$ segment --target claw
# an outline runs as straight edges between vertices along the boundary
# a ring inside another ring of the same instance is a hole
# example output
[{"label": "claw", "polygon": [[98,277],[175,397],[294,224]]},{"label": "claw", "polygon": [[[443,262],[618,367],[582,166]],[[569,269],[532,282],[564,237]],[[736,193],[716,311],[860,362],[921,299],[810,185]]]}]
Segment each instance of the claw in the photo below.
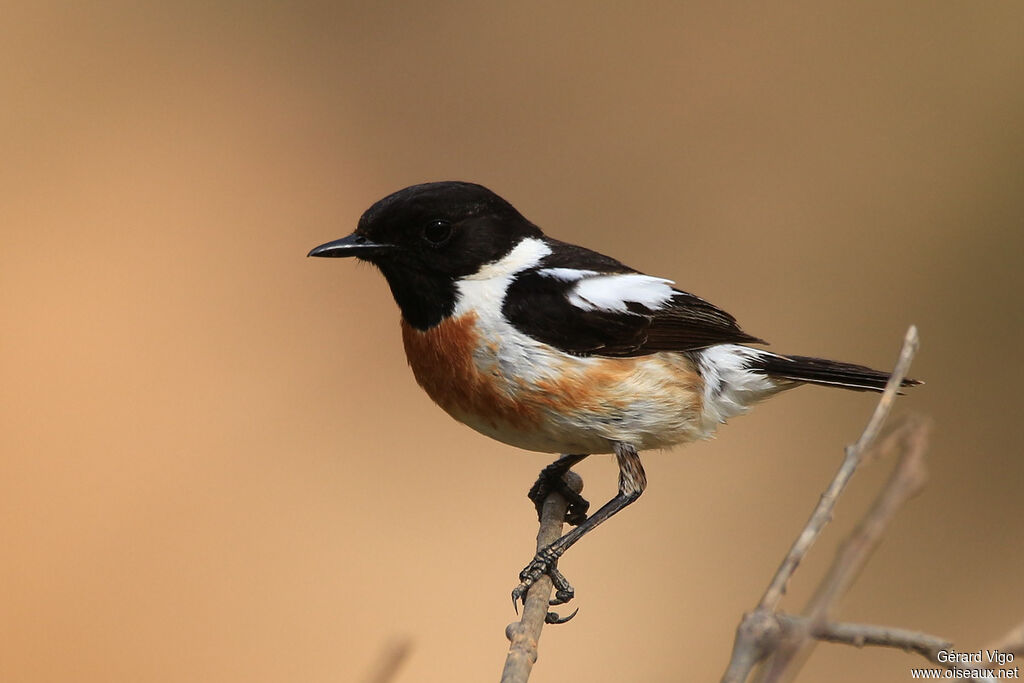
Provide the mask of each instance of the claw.
[{"label": "claw", "polygon": [[540,519],[544,501],[550,491],[556,491],[565,498],[568,504],[565,521],[571,525],[577,526],[585,521],[590,503],[580,494],[568,486],[563,478],[564,472],[550,470],[546,468],[540,474],[528,493],[528,497],[534,504]]},{"label": "claw", "polygon": [[557,565],[551,565],[547,572],[551,579],[555,590],[555,599],[549,602],[553,605],[564,604],[572,600],[574,596],[574,589],[561,572],[557,569]]},{"label": "claw", "polygon": [[[530,585],[522,582],[512,591],[511,595],[514,608],[517,615],[519,614],[518,607],[519,602],[522,601],[525,609],[525,596],[529,589]],[[530,584],[532,584],[531,580]]]},{"label": "claw", "polygon": [[574,599],[574,593],[571,589],[567,591],[561,590],[556,591],[554,599],[549,601],[549,606],[555,606],[565,604]]},{"label": "claw", "polygon": [[545,617],[545,623],[550,624],[562,624],[566,623],[575,617],[579,611],[578,606],[572,613],[565,617],[560,617],[556,612],[548,612]]},{"label": "claw", "polygon": [[522,601],[525,607],[525,597],[530,588],[541,576],[546,575],[551,579],[555,594],[555,598],[548,603],[552,606],[566,603],[574,598],[574,589],[562,573],[557,569],[558,554],[549,547],[541,549],[530,563],[519,573],[520,583],[512,592],[512,601],[518,615],[518,603]]}]

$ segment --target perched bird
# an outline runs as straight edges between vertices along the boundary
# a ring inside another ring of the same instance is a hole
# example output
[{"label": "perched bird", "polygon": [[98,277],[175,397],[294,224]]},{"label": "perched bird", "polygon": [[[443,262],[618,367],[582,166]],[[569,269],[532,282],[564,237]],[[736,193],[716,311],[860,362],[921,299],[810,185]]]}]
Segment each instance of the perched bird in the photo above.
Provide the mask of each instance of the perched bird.
[{"label": "perched bird", "polygon": [[[379,200],[363,214],[353,234],[312,249],[310,257],[354,257],[374,264],[383,274],[401,311],[401,331],[407,358],[418,383],[439,406],[457,420],[490,437],[527,450],[566,454],[544,469],[529,495],[538,506],[553,487],[570,499],[569,522],[578,525],[538,553],[522,572],[513,594],[514,604],[543,573],[552,577],[558,603],[572,599],[573,589],[557,568],[557,559],[587,532],[639,498],[647,482],[637,451],[706,439],[726,420],[746,412],[752,404],[781,391],[806,383],[880,392],[889,374],[858,365],[808,357],[778,354],[749,346],[765,342],[744,332],[729,314],[698,297],[675,288],[671,280],[645,275],[608,256],[548,237],[506,201],[481,185],[463,182],[436,182],[410,186]],[[588,503],[564,484],[563,474],[589,454],[614,453],[619,467],[619,494],[588,517]]]}]

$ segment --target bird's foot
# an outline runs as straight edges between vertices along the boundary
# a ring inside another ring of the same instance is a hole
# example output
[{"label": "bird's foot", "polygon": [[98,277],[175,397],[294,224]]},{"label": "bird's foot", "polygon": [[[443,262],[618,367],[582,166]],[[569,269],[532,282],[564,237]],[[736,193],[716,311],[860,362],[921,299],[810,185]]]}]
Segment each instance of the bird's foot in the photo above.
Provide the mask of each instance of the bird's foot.
[{"label": "bird's foot", "polygon": [[556,466],[557,462],[543,469],[528,493],[528,497],[534,504],[540,519],[544,502],[549,493],[556,492],[565,498],[568,504],[565,521],[573,526],[578,525],[586,519],[590,503],[583,496],[568,485],[563,477],[568,470]]},{"label": "bird's foot", "polygon": [[[548,546],[539,551],[531,562],[519,573],[520,583],[512,592],[513,605],[518,610],[518,605],[520,601],[525,605],[525,597],[532,585],[542,576],[546,575],[551,579],[555,592],[555,596],[548,604],[553,605],[565,604],[574,598],[574,589],[562,573],[557,568],[559,553]],[[550,612],[546,615],[545,623],[564,623],[573,618],[578,610],[563,618],[556,613]]]}]

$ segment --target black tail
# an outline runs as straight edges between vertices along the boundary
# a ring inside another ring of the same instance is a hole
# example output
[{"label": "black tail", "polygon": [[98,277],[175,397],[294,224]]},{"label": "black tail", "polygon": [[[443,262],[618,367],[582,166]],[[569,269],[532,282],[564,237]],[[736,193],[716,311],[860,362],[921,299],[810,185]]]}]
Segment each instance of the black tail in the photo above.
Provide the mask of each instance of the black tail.
[{"label": "black tail", "polygon": [[[869,391],[883,391],[891,374],[859,365],[803,356],[786,356],[771,354],[766,354],[754,360],[750,368],[761,371],[771,376],[803,382],[831,386],[837,386],[854,390]],[[918,385],[923,382],[913,379],[903,379],[901,386],[906,387]]]}]

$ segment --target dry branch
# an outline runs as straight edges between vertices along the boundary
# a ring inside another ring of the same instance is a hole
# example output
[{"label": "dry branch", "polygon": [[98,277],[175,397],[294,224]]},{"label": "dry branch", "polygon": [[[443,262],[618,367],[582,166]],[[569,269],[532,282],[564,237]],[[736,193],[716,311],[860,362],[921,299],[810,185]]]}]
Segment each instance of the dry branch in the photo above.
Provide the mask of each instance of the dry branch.
[{"label": "dry branch", "polygon": [[870,420],[857,442],[847,447],[844,461],[828,487],[801,533],[794,543],[758,605],[758,609],[774,610],[784,594],[790,578],[832,516],[832,512],[840,496],[862,460],[865,451],[875,440],[891,410],[893,403],[918,347],[918,334],[915,326],[911,326],[906,333],[898,361]]},{"label": "dry branch", "polygon": [[778,618],[789,628],[796,628],[807,633],[816,640],[845,644],[857,647],[876,646],[895,648],[918,653],[933,662],[938,651],[952,647],[951,641],[925,633],[883,626],[836,622],[822,622],[816,625],[809,618],[779,614]]},{"label": "dry branch", "polygon": [[[530,586],[525,598],[521,620],[508,625],[505,636],[511,641],[500,683],[526,683],[538,655],[538,643],[542,628],[546,620],[553,587],[550,577],[545,574]],[[556,490],[548,494],[543,503],[537,541],[537,551],[550,544],[561,536],[568,503]],[[579,494],[584,486],[582,480],[575,472],[569,471],[563,476],[568,486]]]},{"label": "dry branch", "polygon": [[774,576],[756,608],[745,615],[737,630],[732,656],[728,667],[722,679],[723,683],[741,683],[747,680],[752,669],[779,646],[783,637],[783,629],[776,609],[786,590],[789,580],[832,516],[836,503],[864,457],[865,452],[874,442],[891,410],[893,403],[918,347],[917,327],[911,326],[906,333],[898,361],[872,416],[857,442],[847,447],[843,462]]},{"label": "dry branch", "polygon": [[[928,660],[931,664],[959,671],[976,671],[981,668],[987,668],[964,663],[940,661],[937,656],[941,650],[954,650],[952,641],[926,633],[890,627],[874,625],[823,621],[815,625],[809,618],[778,613],[775,616],[782,631],[799,631],[818,641],[846,644],[856,647],[875,646],[894,648],[916,653]],[[960,680],[977,681],[987,683],[996,679],[987,675],[980,677],[956,677]],[[996,647],[991,649],[1009,653],[1013,650]],[[1006,640],[1014,635],[1017,631],[1012,631],[1001,640]]]},{"label": "dry branch", "polygon": [[783,674],[791,679],[807,659],[816,640],[829,640],[809,633],[823,627],[837,601],[846,593],[880,542],[886,529],[904,503],[923,489],[927,479],[927,471],[924,458],[927,447],[930,422],[921,416],[906,416],[897,426],[872,448],[865,452],[865,459],[883,457],[891,453],[899,453],[899,459],[882,491],[838,551],[832,565],[803,611],[808,628],[796,628],[789,631],[789,637],[782,639],[758,680],[762,683],[772,683],[783,679]]}]

